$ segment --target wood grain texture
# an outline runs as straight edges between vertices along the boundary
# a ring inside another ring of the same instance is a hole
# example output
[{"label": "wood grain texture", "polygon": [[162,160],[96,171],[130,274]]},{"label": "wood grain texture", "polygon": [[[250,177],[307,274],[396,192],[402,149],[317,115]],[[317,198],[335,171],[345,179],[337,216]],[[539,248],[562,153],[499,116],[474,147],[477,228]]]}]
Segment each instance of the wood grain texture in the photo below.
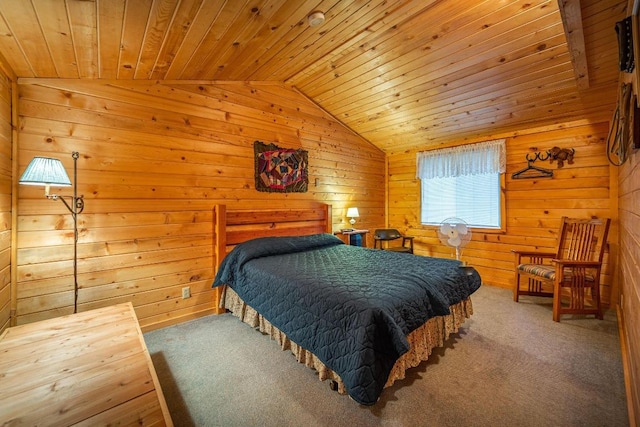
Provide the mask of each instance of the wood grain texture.
[{"label": "wood grain texture", "polygon": [[10,325],[11,303],[11,286],[12,228],[12,196],[13,192],[12,179],[12,142],[13,138],[12,117],[12,83],[9,77],[0,72],[0,333]]},{"label": "wood grain texture", "polygon": [[[525,128],[585,119],[598,123],[611,117],[616,99],[618,77],[615,23],[624,17],[628,0],[535,0],[399,1],[369,0],[357,2],[330,0],[262,0],[252,1],[194,0],[24,1],[0,0],[0,50],[17,76],[43,78],[117,79],[123,81],[189,80],[194,81],[271,81],[291,84],[353,130],[385,152],[400,152],[449,141],[471,139],[497,132],[515,132]],[[325,22],[316,28],[308,26],[307,15],[318,10],[325,12]]]},{"label": "wood grain texture", "polygon": [[[255,209],[261,206],[287,209],[331,202],[335,210],[330,226],[336,230],[347,225],[346,208],[358,206],[364,226],[384,223],[384,153],[340,124],[298,92],[280,83],[239,83],[119,81],[105,81],[25,79],[20,85],[20,129],[19,170],[23,170],[34,155],[57,157],[71,170],[70,151],[79,151],[78,194],[85,194],[85,210],[79,217],[78,257],[79,311],[132,301],[143,329],[147,330],[216,312],[211,284],[215,275],[214,252],[213,206],[222,202],[235,209]],[[73,222],[62,203],[42,198],[42,188],[20,186],[17,242],[17,322],[21,324],[68,314],[72,308],[72,279]],[[277,194],[256,192],[254,185],[253,141],[272,142],[287,148],[303,148],[309,152],[309,191],[305,193]],[[306,217],[296,217],[279,230],[283,233],[297,233]],[[192,298],[181,299],[181,289],[190,286]],[[246,234],[241,228],[235,231],[238,236]]]},{"label": "wood grain texture", "polygon": [[640,330],[638,326],[640,322],[640,151],[636,150],[631,153],[627,162],[620,167],[618,184],[619,198],[620,268],[620,305],[623,318],[623,330],[627,353],[625,355],[628,371],[627,383],[629,394],[629,413],[631,425],[640,422]]},{"label": "wood grain texture", "polygon": [[[610,175],[615,168],[609,166],[606,155],[607,123],[588,125],[566,123],[555,129],[530,129],[507,137],[507,155],[505,192],[506,208],[505,229],[501,232],[474,231],[472,241],[462,250],[462,258],[478,269],[485,283],[506,288],[512,288],[514,275],[512,249],[525,250],[554,250],[561,216],[589,218],[593,216],[612,218],[613,224],[609,236],[602,281],[602,297],[606,304],[616,303],[620,291],[617,280],[615,260],[619,250],[616,193],[610,190]],[[400,230],[405,234],[415,236],[415,252],[419,254],[446,257],[455,257],[451,249],[442,245],[437,235],[436,227],[422,226],[419,221],[420,199],[420,183],[415,177],[416,152],[409,152],[389,157],[389,225]],[[553,170],[554,178],[544,178],[513,180],[511,174],[527,166],[526,155],[538,151],[544,152],[554,146],[576,149],[573,165],[566,164],[560,169],[547,161],[536,165]]]},{"label": "wood grain texture", "polygon": [[52,425],[94,425],[99,422],[127,425],[173,425],[167,406],[132,306],[127,303],[6,329],[0,337],[0,352],[3,356],[0,362],[0,412],[6,423],[37,424],[43,420]]},{"label": "wood grain texture", "polygon": [[224,236],[219,240],[225,244],[215,248],[214,251],[217,255],[215,262],[217,266],[221,263],[225,255],[236,245],[251,239],[263,237],[310,235],[310,234],[333,233],[332,214],[332,206],[324,204],[316,204],[305,207],[285,209],[272,209],[230,210],[224,205],[217,205],[214,210],[218,215],[214,218],[216,231]]},{"label": "wood grain texture", "polygon": [[[608,215],[614,219],[611,236],[620,236],[610,246],[604,293],[614,304],[620,294],[634,384],[640,383],[640,338],[636,336],[640,303],[638,277],[638,153],[618,171],[603,160],[603,138],[616,103],[620,77],[614,23],[625,17],[632,0],[579,0],[584,52],[577,67],[556,0],[388,1],[244,1],[202,0],[24,1],[0,0],[0,122],[0,271],[0,329],[7,327],[12,295],[16,295],[19,324],[70,313],[72,230],[69,216],[62,204],[44,200],[38,188],[18,188],[15,181],[33,155],[50,155],[62,159],[69,171],[71,151],[80,151],[80,191],[87,199],[87,210],[80,216],[81,306],[82,310],[132,300],[144,328],[160,327],[211,312],[215,232],[209,228],[214,203],[224,203],[243,210],[266,204],[304,207],[311,201],[334,205],[333,229],[346,227],[345,208],[357,205],[361,214],[359,226],[371,229],[388,224],[415,233],[418,253],[450,257],[431,230],[418,227],[419,186],[414,177],[416,150],[508,137],[508,175],[524,165],[523,155],[533,148],[575,147],[579,152],[576,164],[556,171],[553,180],[506,181],[507,233],[477,233],[467,252],[488,282],[509,288],[512,277],[508,247],[552,248],[557,219],[563,215]],[[253,186],[251,143],[256,139],[311,151],[310,190],[308,194],[256,195]],[[323,26],[312,28],[305,23],[309,11],[321,8],[328,17]],[[182,286],[192,286],[193,299],[179,299]],[[20,87],[10,94],[7,77]],[[589,87],[585,88],[580,76],[588,73]]]}]

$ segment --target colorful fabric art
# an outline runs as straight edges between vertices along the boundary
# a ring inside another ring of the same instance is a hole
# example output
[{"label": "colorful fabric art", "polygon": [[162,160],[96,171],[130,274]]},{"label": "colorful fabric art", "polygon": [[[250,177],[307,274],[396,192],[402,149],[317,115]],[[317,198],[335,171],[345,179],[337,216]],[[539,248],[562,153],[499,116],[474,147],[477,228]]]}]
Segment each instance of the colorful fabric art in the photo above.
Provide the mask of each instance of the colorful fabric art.
[{"label": "colorful fabric art", "polygon": [[256,190],[266,192],[306,192],[308,188],[308,152],[301,149],[284,149],[279,147],[274,144],[265,144],[259,141],[254,141],[255,165],[255,182]]}]

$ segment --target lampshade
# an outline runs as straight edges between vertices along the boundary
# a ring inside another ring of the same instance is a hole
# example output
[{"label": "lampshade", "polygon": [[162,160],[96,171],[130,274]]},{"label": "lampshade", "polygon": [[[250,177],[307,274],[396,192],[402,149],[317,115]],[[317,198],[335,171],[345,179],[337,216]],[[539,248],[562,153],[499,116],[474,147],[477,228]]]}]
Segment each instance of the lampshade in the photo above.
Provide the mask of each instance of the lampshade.
[{"label": "lampshade", "polygon": [[71,186],[71,182],[61,161],[57,159],[42,157],[34,157],[22,175],[19,181],[20,184],[31,185],[41,185],[48,186],[52,185],[57,186]]},{"label": "lampshade", "polygon": [[355,218],[359,217],[358,207],[353,207],[352,208],[348,208],[346,215],[346,216],[351,218]]}]

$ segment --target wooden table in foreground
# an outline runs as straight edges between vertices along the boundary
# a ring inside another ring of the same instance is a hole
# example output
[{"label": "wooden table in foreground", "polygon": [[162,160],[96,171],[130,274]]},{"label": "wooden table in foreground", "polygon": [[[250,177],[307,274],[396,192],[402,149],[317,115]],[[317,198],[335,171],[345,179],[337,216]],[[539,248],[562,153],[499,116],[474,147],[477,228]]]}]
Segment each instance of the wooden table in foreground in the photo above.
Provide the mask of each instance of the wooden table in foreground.
[{"label": "wooden table in foreground", "polygon": [[172,421],[131,302],[108,307],[9,328],[0,337],[0,425],[144,425],[173,426]]}]

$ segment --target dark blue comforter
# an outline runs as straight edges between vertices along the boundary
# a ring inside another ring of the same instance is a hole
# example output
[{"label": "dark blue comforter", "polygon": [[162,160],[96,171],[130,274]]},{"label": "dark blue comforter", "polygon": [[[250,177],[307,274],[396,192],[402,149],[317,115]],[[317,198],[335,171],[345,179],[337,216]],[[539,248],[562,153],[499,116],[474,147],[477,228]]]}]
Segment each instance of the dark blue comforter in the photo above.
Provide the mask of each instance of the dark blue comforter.
[{"label": "dark blue comforter", "polygon": [[473,269],[467,275],[457,261],[348,246],[330,233],[310,236],[258,238],[238,245],[224,258],[213,284],[214,288],[227,283],[247,303],[296,343],[310,351],[341,377],[350,396],[360,404],[371,405],[377,401],[395,361],[410,348],[405,336],[434,316],[449,314],[449,307],[467,298],[481,286],[480,275]]}]

